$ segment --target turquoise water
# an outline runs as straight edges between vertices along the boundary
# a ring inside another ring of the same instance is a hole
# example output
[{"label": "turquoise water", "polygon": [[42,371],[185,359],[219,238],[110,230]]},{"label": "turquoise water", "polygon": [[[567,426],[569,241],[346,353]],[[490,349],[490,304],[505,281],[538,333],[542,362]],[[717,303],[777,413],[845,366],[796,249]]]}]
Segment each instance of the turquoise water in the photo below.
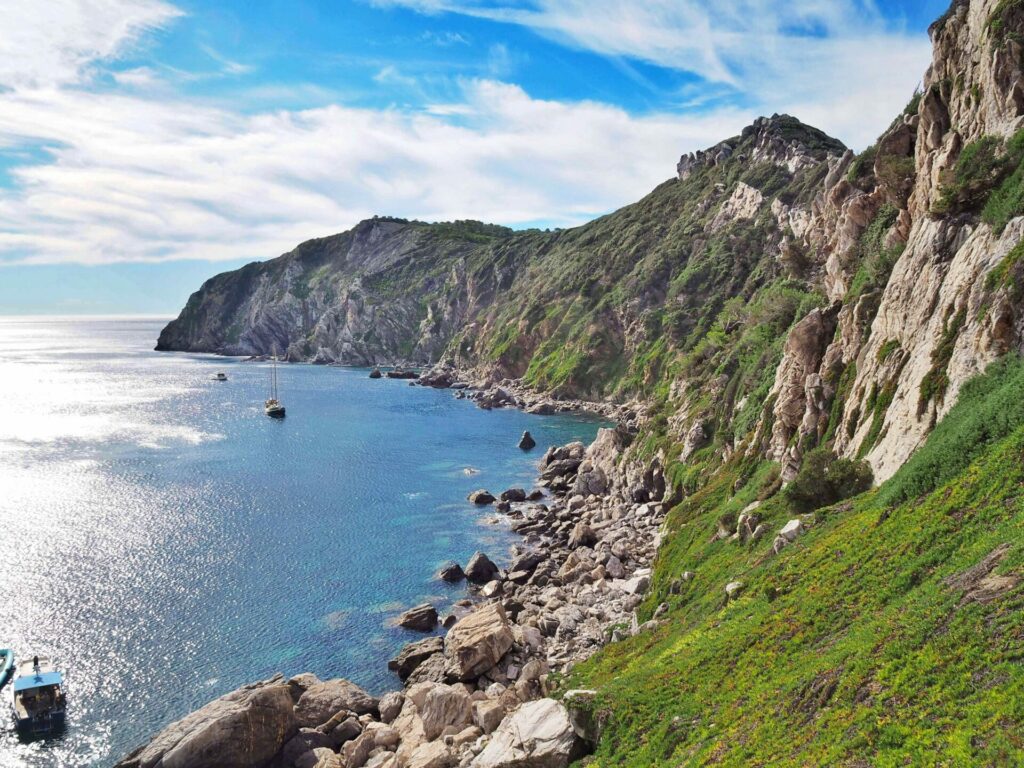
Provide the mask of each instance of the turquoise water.
[{"label": "turquoise water", "polygon": [[[537,417],[510,410],[485,412],[445,391],[409,386],[407,381],[369,380],[366,371],[295,365],[278,367],[287,419],[271,420],[262,413],[270,366],[196,355],[152,353],[162,320],[0,320],[0,377],[5,407],[0,426],[0,595],[0,647],[10,645],[22,656],[47,652],[67,674],[70,704],[67,730],[61,737],[28,744],[13,735],[6,688],[0,718],[0,766],[107,766],[158,729],[223,692],[278,671],[348,677],[378,692],[397,684],[384,663],[404,642],[419,636],[388,625],[402,608],[427,599],[446,604],[466,594],[432,578],[436,568],[450,557],[464,562],[478,547],[502,559],[515,537],[464,500],[472,489],[531,485],[537,460],[546,445],[593,437],[600,423],[580,416]],[[534,433],[539,447],[526,454],[515,447],[524,428]],[[226,384],[209,380],[217,369],[229,374]]]}]

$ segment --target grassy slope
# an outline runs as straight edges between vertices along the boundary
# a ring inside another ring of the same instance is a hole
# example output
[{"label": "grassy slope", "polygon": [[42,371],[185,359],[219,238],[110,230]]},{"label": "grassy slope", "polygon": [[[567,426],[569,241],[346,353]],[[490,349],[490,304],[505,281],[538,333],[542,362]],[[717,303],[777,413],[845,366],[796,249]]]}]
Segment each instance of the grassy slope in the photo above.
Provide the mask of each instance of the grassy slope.
[{"label": "grassy slope", "polygon": [[[654,590],[640,612],[645,619],[663,599],[671,605],[665,626],[608,648],[576,670],[568,685],[599,688],[609,719],[593,765],[1024,765],[1024,595],[1019,588],[988,604],[960,604],[964,592],[946,585],[943,580],[974,565],[1004,542],[1012,545],[995,573],[1019,572],[1024,562],[1024,420],[1018,416],[966,440],[957,429],[938,430],[918,454],[917,462],[878,490],[818,513],[816,524],[794,544],[772,557],[768,540],[747,548],[725,541],[710,542],[719,514],[751,499],[766,480],[767,468],[757,467],[735,499],[730,492],[743,467],[731,466],[670,514],[668,538],[657,563]],[[997,403],[1024,390],[1024,365],[1013,360],[966,390],[948,423],[973,424]],[[929,466],[934,491],[894,507],[884,505],[879,497],[899,498],[921,478],[921,465]],[[762,506],[775,531],[788,517],[778,496]],[[743,597],[726,606],[723,585],[738,578],[748,586]],[[668,586],[684,569],[697,572],[678,596],[669,595]],[[978,457],[971,464],[948,460],[955,453]]]}]

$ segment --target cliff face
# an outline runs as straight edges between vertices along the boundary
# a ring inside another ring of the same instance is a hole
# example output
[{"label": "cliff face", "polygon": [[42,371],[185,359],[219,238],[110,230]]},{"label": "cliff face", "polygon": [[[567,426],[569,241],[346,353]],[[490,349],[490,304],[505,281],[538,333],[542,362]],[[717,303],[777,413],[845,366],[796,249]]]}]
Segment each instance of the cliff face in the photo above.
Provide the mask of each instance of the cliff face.
[{"label": "cliff face", "polygon": [[858,157],[837,141],[787,115],[761,119],[733,138],[679,160],[676,176],[633,205],[573,230],[517,232],[471,222],[432,225],[391,219],[368,220],[345,234],[305,243],[289,254],[210,279],[160,336],[158,348],[258,355],[278,348],[292,360],[357,364],[448,361],[495,379],[509,377],[556,395],[645,402],[662,461],[699,465],[704,473],[738,453],[778,461],[785,480],[794,477],[807,450],[826,444],[840,456],[867,459],[880,481],[893,474],[951,407],[963,382],[1023,343],[1024,303],[1018,290],[1024,156],[1021,13],[1018,3],[976,0],[957,3],[932,27],[935,54],[922,90],[873,146]]}]

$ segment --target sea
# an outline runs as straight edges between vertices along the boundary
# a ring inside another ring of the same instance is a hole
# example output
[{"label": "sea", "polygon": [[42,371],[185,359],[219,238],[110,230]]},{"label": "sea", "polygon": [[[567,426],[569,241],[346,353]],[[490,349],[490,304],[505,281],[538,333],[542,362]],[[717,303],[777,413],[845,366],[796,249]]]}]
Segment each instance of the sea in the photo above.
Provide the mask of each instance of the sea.
[{"label": "sea", "polygon": [[[368,370],[295,364],[277,366],[286,419],[273,420],[262,412],[271,376],[271,364],[207,355],[152,352],[165,318],[9,318],[0,318],[0,644],[12,648],[19,659],[48,654],[66,677],[69,705],[66,728],[49,738],[27,741],[14,733],[10,684],[0,692],[0,766],[110,766],[170,722],[247,682],[308,671],[324,679],[343,676],[378,694],[399,685],[385,664],[405,643],[422,636],[393,626],[401,610],[428,600],[443,608],[467,596],[465,585],[446,585],[434,575],[449,559],[464,563],[478,549],[506,563],[515,536],[493,508],[475,508],[465,498],[475,488],[532,487],[539,458],[546,446],[593,438],[603,421],[582,415],[535,416],[508,409],[484,411],[448,392],[368,376]],[[528,453],[516,447],[522,431],[530,430],[539,446]],[[225,383],[211,379],[218,370],[228,374]]]}]

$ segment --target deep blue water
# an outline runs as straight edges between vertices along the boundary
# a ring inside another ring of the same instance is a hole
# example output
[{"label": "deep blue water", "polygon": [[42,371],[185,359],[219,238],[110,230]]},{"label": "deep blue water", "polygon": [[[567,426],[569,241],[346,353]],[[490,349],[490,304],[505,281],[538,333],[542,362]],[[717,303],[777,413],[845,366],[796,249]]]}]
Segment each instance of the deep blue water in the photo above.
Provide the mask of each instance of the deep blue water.
[{"label": "deep blue water", "polygon": [[[545,446],[593,437],[600,423],[582,416],[537,417],[510,410],[486,412],[445,392],[388,380],[370,380],[365,370],[294,365],[278,367],[287,419],[274,421],[262,414],[270,366],[207,356],[151,352],[162,320],[0,320],[0,383],[5,413],[0,422],[0,646],[52,655],[69,680],[69,724],[63,737],[29,744],[15,738],[11,725],[7,687],[0,712],[0,766],[108,766],[158,729],[224,692],[277,671],[347,677],[377,692],[397,684],[384,663],[413,634],[388,625],[401,609],[426,599],[448,604],[466,593],[432,578],[437,567],[451,557],[463,562],[478,548],[503,559],[514,536],[464,499],[477,486],[499,491],[514,484],[529,486]],[[539,447],[526,454],[515,446],[524,428],[534,433]],[[226,384],[209,380],[217,369],[229,374]]]}]

